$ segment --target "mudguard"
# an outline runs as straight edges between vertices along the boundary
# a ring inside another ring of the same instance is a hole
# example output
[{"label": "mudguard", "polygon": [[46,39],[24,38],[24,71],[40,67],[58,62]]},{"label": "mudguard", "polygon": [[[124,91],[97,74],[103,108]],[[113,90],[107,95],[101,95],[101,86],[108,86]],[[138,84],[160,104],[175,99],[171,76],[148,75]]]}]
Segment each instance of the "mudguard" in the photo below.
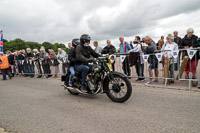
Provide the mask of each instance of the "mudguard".
[{"label": "mudguard", "polygon": [[[127,78],[127,77],[128,76],[123,73],[114,71],[110,73],[114,74],[113,75],[113,76],[117,75],[122,77]],[[105,75],[107,76],[104,78],[103,85],[103,89],[106,90],[106,82],[110,81],[109,80],[109,75]]]}]

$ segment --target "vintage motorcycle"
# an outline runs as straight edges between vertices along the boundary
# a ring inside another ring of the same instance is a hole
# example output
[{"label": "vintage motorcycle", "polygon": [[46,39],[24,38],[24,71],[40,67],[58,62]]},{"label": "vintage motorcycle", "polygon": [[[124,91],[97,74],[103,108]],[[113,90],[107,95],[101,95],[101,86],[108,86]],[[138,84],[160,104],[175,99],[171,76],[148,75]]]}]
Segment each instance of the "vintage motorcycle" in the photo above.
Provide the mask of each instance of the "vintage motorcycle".
[{"label": "vintage motorcycle", "polygon": [[122,73],[118,72],[112,70],[112,65],[115,61],[115,56],[113,55],[108,56],[110,57],[100,57],[94,62],[95,66],[91,68],[89,72],[86,80],[86,84],[88,92],[84,93],[80,90],[81,86],[81,73],[75,72],[75,76],[72,79],[72,81],[73,87],[69,87],[68,84],[69,79],[70,71],[67,72],[67,74],[62,76],[61,80],[64,81],[64,88],[68,90],[70,94],[75,95],[82,94],[91,95],[95,95],[105,93],[111,100],[115,102],[122,103],[128,100],[130,97],[132,93],[132,87],[131,83],[126,75]]}]

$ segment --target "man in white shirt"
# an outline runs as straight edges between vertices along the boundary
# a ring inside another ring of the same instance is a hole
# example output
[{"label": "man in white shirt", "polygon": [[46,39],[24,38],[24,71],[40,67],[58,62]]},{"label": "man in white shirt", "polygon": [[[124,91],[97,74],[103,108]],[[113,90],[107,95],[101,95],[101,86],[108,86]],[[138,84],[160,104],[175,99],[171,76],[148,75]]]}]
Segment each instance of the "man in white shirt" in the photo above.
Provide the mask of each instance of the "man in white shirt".
[{"label": "man in white shirt", "polygon": [[144,81],[145,77],[144,79],[144,61],[142,57],[143,54],[144,56],[144,54],[141,42],[140,43],[140,38],[141,37],[137,36],[135,38],[135,42],[134,40],[133,44],[134,42],[133,49],[130,50],[129,53],[132,52],[139,52],[140,54],[136,64],[135,65],[136,72],[138,76],[138,79],[135,81]]},{"label": "man in white shirt", "polygon": [[102,49],[99,45],[98,47],[98,42],[96,41],[94,41],[93,44],[95,48],[95,50],[94,48],[95,52],[99,54],[100,52],[101,54]]}]

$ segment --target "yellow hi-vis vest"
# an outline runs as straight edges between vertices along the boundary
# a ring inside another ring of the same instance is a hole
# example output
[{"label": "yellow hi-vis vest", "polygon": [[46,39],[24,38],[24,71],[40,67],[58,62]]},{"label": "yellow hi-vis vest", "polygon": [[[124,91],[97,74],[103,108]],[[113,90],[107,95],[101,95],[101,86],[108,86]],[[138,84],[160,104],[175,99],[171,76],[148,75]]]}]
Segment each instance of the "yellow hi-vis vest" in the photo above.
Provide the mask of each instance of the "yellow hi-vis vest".
[{"label": "yellow hi-vis vest", "polygon": [[4,56],[0,57],[1,62],[0,63],[0,69],[5,69],[9,68],[8,56],[7,58],[7,56]]}]

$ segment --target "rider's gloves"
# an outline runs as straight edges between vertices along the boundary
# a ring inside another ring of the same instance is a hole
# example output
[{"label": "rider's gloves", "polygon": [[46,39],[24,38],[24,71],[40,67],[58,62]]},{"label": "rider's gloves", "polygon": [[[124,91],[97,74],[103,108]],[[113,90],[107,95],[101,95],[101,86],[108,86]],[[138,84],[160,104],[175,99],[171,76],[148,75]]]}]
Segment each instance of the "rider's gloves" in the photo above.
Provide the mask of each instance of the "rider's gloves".
[{"label": "rider's gloves", "polygon": [[92,63],[95,62],[95,59],[91,58],[92,59],[88,59],[88,62]]}]

